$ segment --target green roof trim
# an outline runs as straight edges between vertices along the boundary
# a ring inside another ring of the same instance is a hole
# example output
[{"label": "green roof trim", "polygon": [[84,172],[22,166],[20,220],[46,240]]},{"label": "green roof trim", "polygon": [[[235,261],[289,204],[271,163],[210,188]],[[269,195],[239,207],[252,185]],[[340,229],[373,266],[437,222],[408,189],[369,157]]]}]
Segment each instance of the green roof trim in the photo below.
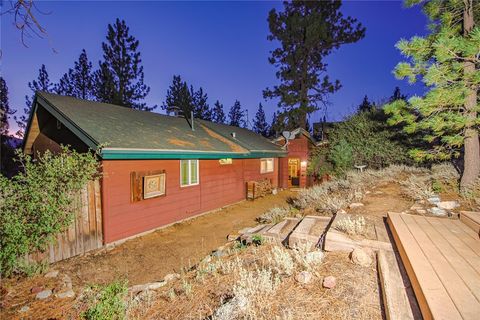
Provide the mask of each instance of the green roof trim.
[{"label": "green roof trim", "polygon": [[90,148],[95,150],[100,146],[105,146],[100,154],[103,159],[203,159],[285,157],[287,152],[264,137],[247,129],[220,124],[194,118],[194,131],[186,119],[181,117],[174,117],[152,112],[133,110],[129,108],[110,104],[85,100],[43,92],[37,92],[35,100],[37,105],[45,109]]}]

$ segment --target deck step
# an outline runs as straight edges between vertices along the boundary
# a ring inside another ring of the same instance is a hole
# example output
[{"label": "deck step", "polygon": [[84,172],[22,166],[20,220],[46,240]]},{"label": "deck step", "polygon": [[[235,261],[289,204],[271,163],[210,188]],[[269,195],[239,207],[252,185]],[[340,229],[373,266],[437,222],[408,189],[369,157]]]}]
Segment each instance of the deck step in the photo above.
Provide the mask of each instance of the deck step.
[{"label": "deck step", "polygon": [[273,226],[261,234],[265,240],[274,242],[279,243],[285,243],[287,240],[287,238],[292,232],[299,223],[301,219],[297,218],[291,218],[289,217],[278,223]]},{"label": "deck step", "polygon": [[402,277],[401,270],[396,258],[395,252],[391,251],[379,250],[377,254],[378,265],[380,280],[382,287],[382,293],[386,316],[388,320],[403,319],[407,320],[412,319],[422,319],[421,314],[410,285],[408,277]]},{"label": "deck step", "polygon": [[480,212],[468,211],[461,211],[460,214],[460,221],[461,221],[474,231],[480,238]]},{"label": "deck step", "polygon": [[332,218],[323,216],[306,216],[297,226],[290,235],[288,239],[288,243],[289,247],[293,247],[307,244],[312,246],[316,246],[324,233]]}]

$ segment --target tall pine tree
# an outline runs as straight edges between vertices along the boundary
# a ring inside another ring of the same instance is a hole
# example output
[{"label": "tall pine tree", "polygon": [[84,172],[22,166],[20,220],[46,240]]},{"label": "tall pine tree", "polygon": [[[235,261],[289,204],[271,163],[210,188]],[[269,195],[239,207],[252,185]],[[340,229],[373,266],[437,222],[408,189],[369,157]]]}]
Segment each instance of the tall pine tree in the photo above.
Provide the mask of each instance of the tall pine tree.
[{"label": "tall pine tree", "polygon": [[217,100],[214,105],[213,109],[212,110],[212,121],[217,123],[221,123],[222,124],[226,122],[226,117],[223,108],[223,104],[220,103],[219,100]]},{"label": "tall pine tree", "polygon": [[196,92],[193,88],[191,85],[190,92],[193,99],[193,105],[194,117],[197,118],[210,121],[212,118],[212,113],[208,104],[208,97],[206,93],[205,94],[202,87],[200,87]]},{"label": "tall pine tree", "polygon": [[129,29],[124,20],[117,19],[113,25],[109,24],[106,38],[106,42],[102,42],[103,54],[103,59],[95,75],[96,96],[99,101],[115,104],[139,110],[151,111],[157,106],[149,107],[142,101],[149,93],[150,89],[144,82],[144,75],[140,51],[138,51],[139,41],[134,36],[130,35]]},{"label": "tall pine tree", "polygon": [[92,70],[92,63],[88,59],[85,49],[83,49],[78,60],[74,62],[74,67],[69,69],[60,79],[59,83],[55,86],[55,90],[58,94],[70,96],[82,99],[91,100],[95,98],[94,81],[94,74]]},{"label": "tall pine tree", "polygon": [[241,109],[241,105],[239,101],[237,99],[234,104],[230,109],[228,116],[229,120],[229,125],[233,126],[242,127],[246,127],[245,114],[243,110]]},{"label": "tall pine tree", "polygon": [[10,108],[8,95],[8,88],[6,82],[3,77],[0,76],[0,136],[6,136],[10,135],[9,130],[9,120],[15,111]]},{"label": "tall pine tree", "polygon": [[190,117],[191,111],[193,111],[194,106],[193,102],[193,98],[186,82],[182,81],[181,76],[179,75],[174,75],[173,78],[172,83],[167,91],[166,99],[163,105],[162,104],[162,109],[166,110],[169,114],[177,110],[182,112],[184,116]]},{"label": "tall pine tree", "polygon": [[265,111],[264,113],[263,107],[261,103],[259,103],[258,110],[257,110],[253,124],[253,131],[262,135],[265,137],[269,136],[270,129],[266,120]]},{"label": "tall pine tree", "polygon": [[48,73],[44,64],[43,63],[39,71],[37,79],[32,81],[28,83],[28,86],[32,92],[31,96],[25,95],[26,102],[26,106],[24,110],[23,114],[18,117],[14,117],[14,118],[18,125],[19,129],[17,132],[17,136],[23,137],[27,124],[32,107],[33,102],[36,91],[51,92],[55,92],[54,84],[50,80]]},{"label": "tall pine tree", "polygon": [[419,77],[429,90],[424,96],[415,96],[409,99],[408,103],[400,99],[386,106],[385,110],[390,116],[389,123],[395,125],[402,124],[406,133],[422,133],[425,145],[411,150],[410,154],[416,160],[444,160],[463,155],[463,170],[460,186],[465,191],[480,175],[480,149],[478,127],[480,121],[478,116],[480,79],[479,75],[480,51],[480,2],[472,0],[432,0],[428,1],[408,0],[407,5],[421,4],[425,13],[431,22],[430,34],[424,37],[414,37],[409,40],[401,40],[396,46],[409,60],[399,63],[395,70],[396,76],[401,79],[407,78],[413,84]]},{"label": "tall pine tree", "polygon": [[363,99],[361,104],[358,107],[358,112],[368,112],[372,110],[374,106],[369,100],[367,95],[365,95]]},{"label": "tall pine tree", "polygon": [[280,46],[271,52],[269,60],[278,70],[276,75],[281,83],[264,91],[264,98],[279,98],[279,107],[283,108],[287,113],[290,128],[305,127],[307,115],[319,109],[319,105],[327,103],[328,95],[338,90],[341,86],[338,80],[332,82],[326,74],[327,70],[327,65],[324,60],[332,51],[347,43],[353,43],[364,37],[366,31],[357,20],[351,17],[344,17],[340,10],[341,1],[335,0],[313,1],[300,1],[294,0],[290,2],[284,2],[284,12],[277,12],[274,8],[270,11],[268,19],[270,32],[268,39],[272,41],[278,41]]},{"label": "tall pine tree", "polygon": [[389,99],[389,103],[391,103],[397,100],[407,100],[407,96],[401,93],[401,91],[399,87],[397,85],[397,88],[396,86],[392,95]]}]

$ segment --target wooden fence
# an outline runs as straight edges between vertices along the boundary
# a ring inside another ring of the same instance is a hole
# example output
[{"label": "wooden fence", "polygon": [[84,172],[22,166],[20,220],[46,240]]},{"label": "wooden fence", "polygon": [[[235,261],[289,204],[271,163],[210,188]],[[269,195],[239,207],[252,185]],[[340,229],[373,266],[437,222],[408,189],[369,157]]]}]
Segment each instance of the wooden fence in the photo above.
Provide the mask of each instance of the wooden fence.
[{"label": "wooden fence", "polygon": [[99,181],[90,181],[84,189],[79,193],[74,202],[75,212],[76,212],[74,221],[67,230],[57,236],[57,240],[43,253],[36,253],[29,256],[30,260],[40,261],[45,259],[51,263],[66,259],[74,256],[83,254],[89,251],[103,247],[101,192]]}]

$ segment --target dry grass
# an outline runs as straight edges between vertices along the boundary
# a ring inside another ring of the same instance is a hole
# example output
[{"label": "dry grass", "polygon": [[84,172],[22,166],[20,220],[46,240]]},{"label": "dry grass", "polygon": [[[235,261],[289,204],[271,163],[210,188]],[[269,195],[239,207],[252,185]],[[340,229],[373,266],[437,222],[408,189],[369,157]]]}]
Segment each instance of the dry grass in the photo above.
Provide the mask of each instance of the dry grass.
[{"label": "dry grass", "polygon": [[352,216],[348,215],[343,217],[337,221],[335,221],[335,225],[334,228],[349,235],[364,235],[366,232],[366,221],[364,217],[362,216]]},{"label": "dry grass", "polygon": [[281,221],[286,217],[295,215],[297,210],[293,208],[287,207],[288,208],[280,207],[275,207],[270,209],[258,217],[256,218],[256,222],[268,224],[266,223],[271,223],[275,224]]},{"label": "dry grass", "polygon": [[404,194],[410,198],[414,200],[423,200],[435,196],[435,193],[433,189],[432,180],[430,175],[410,175],[406,180],[401,182],[403,189]]}]

